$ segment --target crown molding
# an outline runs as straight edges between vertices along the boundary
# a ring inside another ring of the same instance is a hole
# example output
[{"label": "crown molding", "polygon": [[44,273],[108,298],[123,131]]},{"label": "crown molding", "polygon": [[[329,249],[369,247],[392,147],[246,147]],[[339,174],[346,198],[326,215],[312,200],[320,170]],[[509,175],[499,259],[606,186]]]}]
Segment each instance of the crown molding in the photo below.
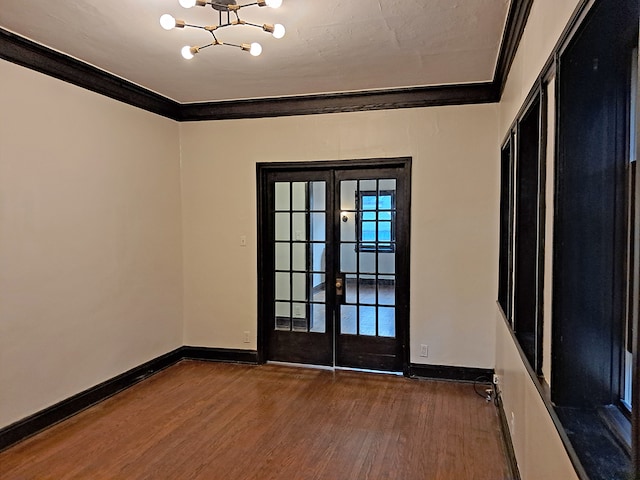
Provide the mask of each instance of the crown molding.
[{"label": "crown molding", "polygon": [[180,104],[163,96],[81,61],[51,49],[4,29],[0,28],[0,58],[111,98],[175,120],[179,120]]},{"label": "crown molding", "polygon": [[500,101],[501,94],[526,24],[533,0],[512,0],[510,6],[493,81],[479,83],[433,86],[271,98],[182,104],[74,58],[34,42],[0,27],[0,58],[117,100],[177,121],[196,121],[253,118],[334,113],[454,105],[493,103]]},{"label": "crown molding", "polygon": [[528,20],[529,15],[533,4],[533,0],[511,0],[504,31],[493,80],[493,84],[498,90],[498,98],[502,95],[510,69],[514,59]]},{"label": "crown molding", "polygon": [[180,120],[186,121],[255,118],[351,112],[450,105],[489,103],[498,102],[497,91],[492,83],[467,84],[383,90],[288,97],[188,104],[182,104]]}]

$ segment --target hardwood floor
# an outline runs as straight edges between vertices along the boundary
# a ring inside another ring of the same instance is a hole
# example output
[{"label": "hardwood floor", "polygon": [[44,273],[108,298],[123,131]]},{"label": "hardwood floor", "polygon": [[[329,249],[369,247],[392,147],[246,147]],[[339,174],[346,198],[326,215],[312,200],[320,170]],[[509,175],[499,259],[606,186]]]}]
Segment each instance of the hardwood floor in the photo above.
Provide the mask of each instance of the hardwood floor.
[{"label": "hardwood floor", "polygon": [[182,361],[121,393],[5,451],[0,454],[0,478],[4,480],[23,479],[204,479],[208,480],[259,479],[377,479],[500,480],[509,478],[496,409],[477,395],[470,384],[416,380],[388,375],[300,368],[272,365],[255,366],[189,361]]}]

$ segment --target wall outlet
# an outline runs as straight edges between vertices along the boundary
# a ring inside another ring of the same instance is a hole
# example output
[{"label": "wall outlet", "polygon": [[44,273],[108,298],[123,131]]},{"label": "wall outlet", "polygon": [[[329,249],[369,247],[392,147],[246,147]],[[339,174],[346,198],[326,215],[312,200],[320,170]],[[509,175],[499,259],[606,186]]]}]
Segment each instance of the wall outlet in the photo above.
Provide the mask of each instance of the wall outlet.
[{"label": "wall outlet", "polygon": [[247,239],[246,235],[242,235],[240,236],[239,245],[245,247],[247,246]]},{"label": "wall outlet", "polygon": [[493,374],[493,383],[494,385],[498,385],[501,384],[499,375],[495,374]]},{"label": "wall outlet", "polygon": [[244,331],[243,334],[243,343],[250,343],[250,332],[248,331]]},{"label": "wall outlet", "polygon": [[422,344],[421,345],[420,352],[420,356],[423,357],[428,357],[428,345]]}]

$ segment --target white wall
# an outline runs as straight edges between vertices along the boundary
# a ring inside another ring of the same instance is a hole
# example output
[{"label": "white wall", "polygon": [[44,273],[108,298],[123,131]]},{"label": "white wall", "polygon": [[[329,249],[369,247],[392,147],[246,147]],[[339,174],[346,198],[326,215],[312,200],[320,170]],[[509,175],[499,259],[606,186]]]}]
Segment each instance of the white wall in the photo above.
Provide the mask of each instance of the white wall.
[{"label": "white wall", "polygon": [[[502,316],[499,312],[496,316],[496,372],[501,379],[502,396],[522,480],[557,479],[569,480],[577,477],[541,397],[527,371]],[[499,105],[500,126],[499,139],[505,138],[517,113],[535,82],[566,24],[580,0],[536,0],[533,4],[529,19],[505,87],[503,97]],[[545,330],[544,375],[550,376],[550,338],[549,334],[551,305],[550,284],[552,242],[548,237],[546,263],[544,320]],[[552,236],[552,224],[553,164],[552,145],[548,145],[547,205],[546,234]],[[554,137],[551,131],[548,137],[552,141]],[[554,128],[553,120],[548,127]]]},{"label": "white wall", "polygon": [[[512,432],[524,478],[539,478],[528,469],[534,452],[521,446],[543,443],[556,432],[546,419],[505,328],[495,318],[498,215],[499,141],[503,138],[578,0],[536,0],[500,105],[459,106],[267,119],[177,123],[0,60],[0,369],[0,427],[10,423],[183,344],[233,348],[255,348],[257,319],[255,163],[269,161],[333,160],[412,155],[411,362],[492,368],[504,374],[504,401],[521,426]],[[561,449],[542,450],[554,456],[549,465],[566,465]],[[417,357],[421,343],[429,344],[429,358]],[[242,342],[244,330],[252,332],[249,345]],[[247,235],[248,246],[239,246],[240,235]]]},{"label": "white wall", "polygon": [[[256,162],[356,159],[378,157],[413,156],[412,179],[411,293],[411,361],[421,363],[493,368],[495,348],[495,299],[497,295],[498,197],[498,118],[496,105],[477,105],[246,120],[184,123],[180,124],[182,163],[184,271],[184,336],[186,344],[230,348],[256,348],[257,309]],[[417,357],[420,343],[429,344],[429,358]],[[251,343],[242,343],[243,331],[251,331]],[[247,235],[248,247],[239,246],[240,235]]]},{"label": "white wall", "polygon": [[502,391],[503,407],[509,424],[510,432],[522,480],[577,480],[578,478],[561,441],[560,437],[540,396],[521,360],[519,353],[508,329],[500,314],[498,314],[496,329],[496,373],[502,379],[499,387]]},{"label": "white wall", "polygon": [[0,428],[182,345],[182,275],[180,208],[179,135],[177,123],[18,66],[0,60],[0,309]]},{"label": "white wall", "polygon": [[500,133],[501,139],[506,135],[510,126],[543,67],[580,0],[534,0],[527,25],[511,68],[500,103]]}]

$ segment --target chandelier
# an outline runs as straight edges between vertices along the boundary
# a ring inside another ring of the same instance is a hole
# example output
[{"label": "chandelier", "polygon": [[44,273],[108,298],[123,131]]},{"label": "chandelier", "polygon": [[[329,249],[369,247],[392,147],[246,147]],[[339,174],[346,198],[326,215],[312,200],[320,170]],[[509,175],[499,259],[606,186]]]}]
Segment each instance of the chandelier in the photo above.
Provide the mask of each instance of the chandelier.
[{"label": "chandelier", "polygon": [[210,33],[213,38],[213,42],[200,46],[184,46],[180,52],[185,59],[191,59],[203,49],[213,46],[224,45],[239,48],[255,56],[262,54],[262,46],[256,42],[249,44],[236,44],[223,42],[217,38],[215,32],[221,28],[235,26],[246,26],[257,27],[279,39],[285,35],[285,27],[280,24],[257,24],[248,22],[240,18],[239,11],[244,8],[253,6],[277,8],[281,6],[283,0],[258,0],[252,3],[238,5],[237,0],[179,0],[180,5],[185,8],[190,8],[196,6],[205,6],[209,5],[218,12],[218,23],[214,25],[204,25],[204,26],[189,24],[182,20],[177,19],[169,14],[165,14],[160,17],[160,25],[166,30],[187,27],[201,29]]}]

